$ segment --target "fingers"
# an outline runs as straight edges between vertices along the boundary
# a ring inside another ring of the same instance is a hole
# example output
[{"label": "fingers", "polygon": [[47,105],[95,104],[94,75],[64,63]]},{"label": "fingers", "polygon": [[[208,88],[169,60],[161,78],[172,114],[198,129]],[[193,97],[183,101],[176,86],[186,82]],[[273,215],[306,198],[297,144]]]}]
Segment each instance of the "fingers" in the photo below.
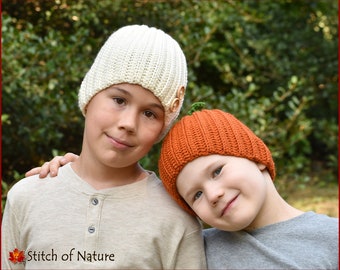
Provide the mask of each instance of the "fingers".
[{"label": "fingers", "polygon": [[[56,173],[57,169],[56,170],[55,165],[51,167],[51,166],[50,162],[46,162],[40,167],[36,167],[25,173],[25,175],[26,177],[34,175],[39,174],[39,178],[45,178],[50,172],[51,170],[51,176],[55,176],[58,174]],[[51,168],[54,168],[52,173]],[[60,168],[60,165],[59,166]]]},{"label": "fingers", "polygon": [[43,166],[41,168],[39,175],[40,179],[46,177],[50,172],[50,176],[53,177],[57,176],[59,168],[67,163],[75,161],[79,156],[72,153],[68,153],[63,156],[56,156],[49,162],[45,162]]},{"label": "fingers", "polygon": [[26,177],[38,174],[40,178],[45,178],[49,173],[51,177],[53,177],[57,176],[59,168],[67,163],[75,161],[79,156],[75,154],[71,153],[68,153],[63,156],[55,156],[51,161],[47,162],[46,162],[40,167],[36,167],[32,169],[25,173]]},{"label": "fingers", "polygon": [[66,153],[60,160],[60,164],[63,165],[64,165],[70,162],[74,162],[79,156],[75,154],[68,152],[70,153]]},{"label": "fingers", "polygon": [[39,177],[42,178],[46,177],[49,173],[51,177],[53,177],[57,176],[58,172],[58,169],[64,164],[60,163],[63,158],[63,156],[55,156],[50,162],[46,162],[42,165],[41,170],[39,174]]},{"label": "fingers", "polygon": [[34,175],[39,174],[41,170],[41,167],[36,167],[32,169],[25,173],[25,177],[28,177]]},{"label": "fingers", "polygon": [[54,164],[54,171],[50,169],[53,168],[53,164],[52,161],[56,162],[55,159],[56,157],[52,159],[51,162],[45,162],[41,167],[41,169],[39,173],[39,178],[45,178],[50,172],[50,176],[54,177],[55,176],[57,175],[57,170]]}]

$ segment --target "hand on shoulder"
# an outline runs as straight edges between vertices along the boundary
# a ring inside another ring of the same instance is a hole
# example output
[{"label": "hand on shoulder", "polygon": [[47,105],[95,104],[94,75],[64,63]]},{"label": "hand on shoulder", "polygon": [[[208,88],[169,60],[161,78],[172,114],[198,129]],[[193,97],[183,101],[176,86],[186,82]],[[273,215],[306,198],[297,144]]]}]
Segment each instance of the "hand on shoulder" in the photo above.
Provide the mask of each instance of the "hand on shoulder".
[{"label": "hand on shoulder", "polygon": [[73,153],[68,152],[70,153],[67,153],[63,156],[56,156],[50,161],[46,162],[40,167],[36,167],[32,169],[25,173],[25,177],[26,177],[38,174],[40,178],[45,178],[49,173],[53,177],[57,176],[59,168],[67,163],[75,161],[79,156]]}]

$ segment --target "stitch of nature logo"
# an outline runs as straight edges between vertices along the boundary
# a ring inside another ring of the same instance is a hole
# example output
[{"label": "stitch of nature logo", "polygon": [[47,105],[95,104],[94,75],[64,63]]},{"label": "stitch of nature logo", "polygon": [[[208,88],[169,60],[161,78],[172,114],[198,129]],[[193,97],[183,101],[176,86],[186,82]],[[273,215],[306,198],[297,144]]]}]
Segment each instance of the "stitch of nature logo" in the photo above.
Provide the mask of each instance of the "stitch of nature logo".
[{"label": "stitch of nature logo", "polygon": [[9,259],[12,263],[16,264],[19,263],[23,263],[24,265],[25,261],[25,255],[24,251],[19,250],[16,248],[11,252],[9,252]]}]

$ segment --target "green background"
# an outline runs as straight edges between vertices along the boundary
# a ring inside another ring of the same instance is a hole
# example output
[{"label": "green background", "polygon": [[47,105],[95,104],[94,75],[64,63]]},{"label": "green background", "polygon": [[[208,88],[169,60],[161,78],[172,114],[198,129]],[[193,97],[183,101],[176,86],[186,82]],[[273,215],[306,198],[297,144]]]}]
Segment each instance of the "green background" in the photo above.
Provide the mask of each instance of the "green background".
[{"label": "green background", "polygon": [[[163,29],[179,42],[187,58],[189,73],[185,102],[181,114],[186,114],[193,102],[205,102],[207,108],[217,108],[233,113],[266,142],[272,152],[277,168],[277,185],[285,193],[289,188],[304,187],[310,184],[326,185],[337,182],[338,133],[338,69],[338,2],[330,0],[308,0],[188,1],[118,1],[27,0],[23,1],[2,0],[2,173],[3,201],[8,189],[14,182],[23,177],[24,172],[58,155],[68,152],[80,153],[84,120],[77,105],[77,93],[82,80],[103,43],[113,31],[126,24],[145,24]],[[157,163],[160,143],[141,161],[146,169],[157,171]]]}]

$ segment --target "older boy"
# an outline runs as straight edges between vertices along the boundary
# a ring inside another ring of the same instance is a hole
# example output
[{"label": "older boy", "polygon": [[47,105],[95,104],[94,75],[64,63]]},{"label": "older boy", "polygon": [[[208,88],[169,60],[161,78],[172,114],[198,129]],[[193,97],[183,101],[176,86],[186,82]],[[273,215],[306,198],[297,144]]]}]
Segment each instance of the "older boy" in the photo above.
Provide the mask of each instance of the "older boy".
[{"label": "older boy", "polygon": [[100,50],[92,66],[82,82],[79,92],[79,106],[85,118],[85,124],[82,149],[80,156],[76,161],[61,168],[56,179],[49,177],[41,182],[37,176],[26,178],[20,181],[9,191],[2,224],[2,269],[200,269],[206,267],[201,229],[199,222],[179,208],[166,192],[155,174],[142,168],[138,162],[166,133],[177,116],[181,107],[187,80],[187,71],[185,57],[177,42],[161,30],[139,25],[130,25],[122,28],[113,33]]}]

